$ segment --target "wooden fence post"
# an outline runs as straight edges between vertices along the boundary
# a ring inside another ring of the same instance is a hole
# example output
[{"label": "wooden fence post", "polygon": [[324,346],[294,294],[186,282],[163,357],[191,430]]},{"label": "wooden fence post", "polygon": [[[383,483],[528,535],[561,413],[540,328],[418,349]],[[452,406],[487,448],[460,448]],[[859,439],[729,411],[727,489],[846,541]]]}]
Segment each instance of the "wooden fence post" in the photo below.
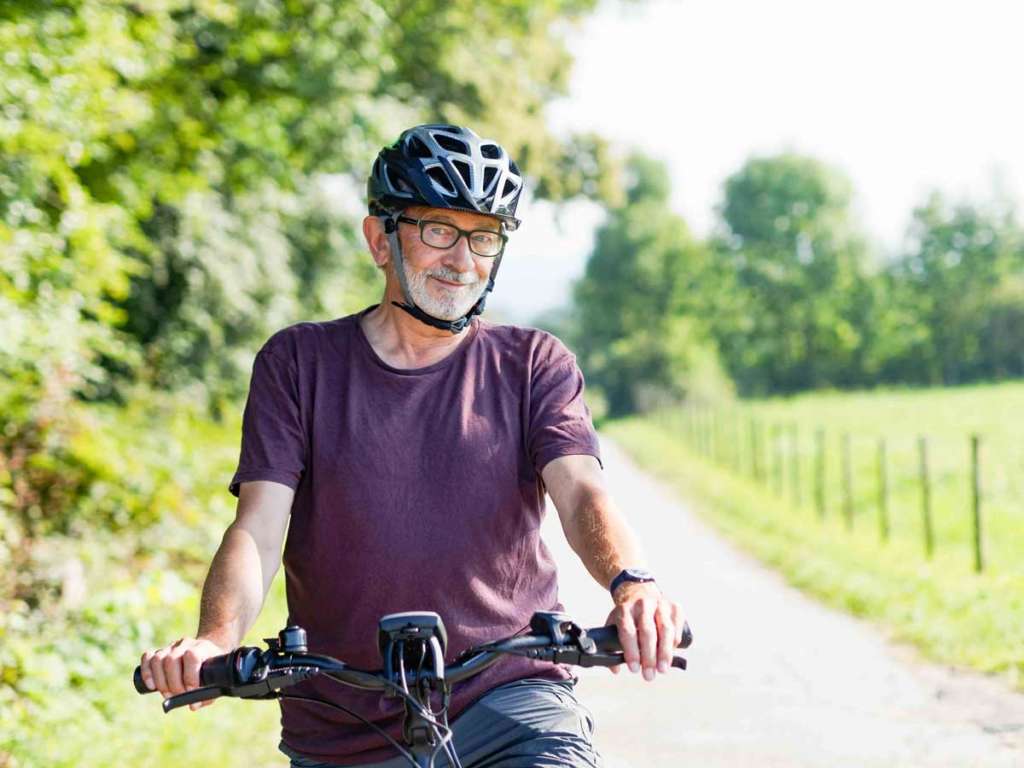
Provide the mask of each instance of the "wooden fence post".
[{"label": "wooden fence post", "polygon": [[982,544],[981,499],[980,440],[979,435],[972,435],[970,439],[972,472],[972,496],[974,557],[975,571],[979,573],[983,571],[984,567]]},{"label": "wooden fence post", "polygon": [[776,495],[781,497],[784,491],[783,487],[784,459],[782,440],[782,427],[778,424],[772,425],[772,450],[774,465],[773,470],[774,488]]},{"label": "wooden fence post", "polygon": [[878,479],[877,485],[878,491],[879,529],[881,541],[888,541],[890,533],[889,510],[888,496],[889,496],[887,465],[887,447],[885,437],[880,437],[878,441],[878,455],[877,459]]},{"label": "wooden fence post", "polygon": [[718,407],[715,407],[713,411],[713,425],[715,438],[714,440],[716,448],[715,453],[715,457],[716,463],[725,464],[724,454],[725,448],[725,443],[722,432],[722,422],[721,413]]},{"label": "wooden fence post", "polygon": [[709,460],[715,462],[716,443],[715,442],[715,410],[710,406],[707,411],[706,422],[707,455]]},{"label": "wooden fence post", "polygon": [[922,517],[926,558],[931,559],[934,552],[934,535],[931,511],[931,495],[928,453],[928,442],[926,437],[920,436],[918,440],[919,464],[919,473],[921,488]]},{"label": "wooden fence post", "polygon": [[844,501],[843,507],[846,525],[847,529],[852,529],[853,523],[853,497],[852,478],[851,455],[851,438],[849,432],[842,435],[841,451],[842,471],[842,481]]},{"label": "wooden fence post", "polygon": [[794,422],[791,426],[791,480],[792,492],[795,506],[799,507],[802,506],[802,495],[800,481],[800,460],[798,430],[798,425]]},{"label": "wooden fence post", "polygon": [[704,414],[704,439],[705,449],[704,453],[706,458],[712,462],[714,458],[713,411],[710,407],[706,407]]},{"label": "wooden fence post", "polygon": [[737,411],[734,419],[731,420],[734,443],[735,472],[739,475],[743,473],[743,452],[742,447],[743,443],[742,434],[742,420],[739,411]]},{"label": "wooden fence post", "polygon": [[719,431],[719,420],[717,407],[712,407],[710,414],[711,452],[712,460],[716,463],[719,461],[721,446]]},{"label": "wooden fence post", "polygon": [[826,506],[825,491],[826,453],[825,433],[824,429],[819,427],[816,431],[815,437],[816,445],[815,488],[815,498],[818,515],[820,519],[824,519]]},{"label": "wooden fence post", "polygon": [[755,417],[750,417],[750,437],[751,459],[751,470],[754,481],[760,481],[760,476],[758,450],[758,434],[757,421]]}]

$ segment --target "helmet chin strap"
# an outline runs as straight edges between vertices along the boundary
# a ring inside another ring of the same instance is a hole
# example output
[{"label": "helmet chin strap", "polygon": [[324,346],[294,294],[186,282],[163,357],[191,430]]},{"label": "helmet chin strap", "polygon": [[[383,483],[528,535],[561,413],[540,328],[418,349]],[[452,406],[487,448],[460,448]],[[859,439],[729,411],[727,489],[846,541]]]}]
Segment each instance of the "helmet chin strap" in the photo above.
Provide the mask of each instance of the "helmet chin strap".
[{"label": "helmet chin strap", "polygon": [[393,305],[403,310],[418,320],[432,327],[458,334],[467,327],[474,316],[481,314],[484,310],[489,293],[493,290],[496,276],[502,256],[497,257],[490,274],[486,288],[481,296],[465,315],[454,320],[444,320],[428,314],[415,304],[410,291],[404,269],[404,262],[397,230],[397,223],[394,217],[384,217],[385,231],[388,237],[390,248],[394,258],[397,276],[405,301],[404,303],[392,301]]}]

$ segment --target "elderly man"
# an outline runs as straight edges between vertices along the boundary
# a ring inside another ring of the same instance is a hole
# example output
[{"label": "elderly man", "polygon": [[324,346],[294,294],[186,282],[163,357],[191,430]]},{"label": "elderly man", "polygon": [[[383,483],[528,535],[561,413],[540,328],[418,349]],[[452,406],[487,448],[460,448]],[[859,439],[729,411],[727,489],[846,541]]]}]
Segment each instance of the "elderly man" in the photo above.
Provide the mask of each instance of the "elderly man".
[{"label": "elderly man", "polygon": [[[239,496],[237,515],[215,556],[204,588],[198,634],[142,656],[145,683],[168,695],[197,687],[200,662],[238,645],[256,618],[284,551],[289,621],[307,628],[311,649],[369,669],[378,663],[373,631],[381,614],[409,610],[437,610],[449,629],[449,654],[519,630],[535,611],[559,609],[555,566],[539,535],[546,491],[551,495],[569,542],[595,580],[612,591],[611,621],[618,626],[626,663],[649,680],[667,670],[684,623],[679,606],[662,595],[645,565],[639,544],[604,488],[595,433],[582,397],[583,380],[574,358],[556,338],[542,331],[487,323],[478,317],[494,284],[522,190],[522,175],[502,147],[456,125],[423,125],[406,131],[376,158],[368,183],[369,211],[362,228],[373,259],[387,276],[382,303],[332,322],[298,324],[274,335],[257,355],[244,419],[241,460],[230,489]],[[456,747],[465,766],[597,766],[590,715],[577,701],[568,669],[512,656],[454,690],[450,707]],[[282,701],[282,748],[296,768],[360,765],[403,766],[377,732],[335,710],[300,701]],[[339,690],[328,680],[314,679],[302,684],[397,735],[400,719],[376,694]]]}]

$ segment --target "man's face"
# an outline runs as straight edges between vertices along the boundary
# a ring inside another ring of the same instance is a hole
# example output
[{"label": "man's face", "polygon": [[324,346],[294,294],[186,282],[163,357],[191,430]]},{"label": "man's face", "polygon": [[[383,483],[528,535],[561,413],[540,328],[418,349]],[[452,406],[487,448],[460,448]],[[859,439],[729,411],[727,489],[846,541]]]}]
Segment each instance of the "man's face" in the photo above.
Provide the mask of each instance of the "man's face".
[{"label": "man's face", "polygon": [[[418,226],[407,223],[398,223],[401,242],[405,274],[412,300],[426,313],[443,320],[455,320],[465,315],[484,293],[495,258],[477,256],[470,249],[466,237],[460,237],[450,248],[440,249],[426,244],[421,240]],[[495,217],[462,211],[414,206],[402,212],[405,217],[418,220],[425,219],[447,223],[466,231],[481,229],[500,232],[500,221]]]}]

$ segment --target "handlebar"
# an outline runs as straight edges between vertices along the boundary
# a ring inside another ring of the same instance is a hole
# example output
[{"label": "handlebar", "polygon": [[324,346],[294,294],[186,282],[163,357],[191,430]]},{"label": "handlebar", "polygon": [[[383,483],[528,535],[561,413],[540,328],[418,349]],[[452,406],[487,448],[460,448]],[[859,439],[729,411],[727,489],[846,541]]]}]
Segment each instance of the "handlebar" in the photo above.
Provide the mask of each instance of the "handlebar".
[{"label": "handlebar", "polygon": [[[425,684],[432,687],[457,683],[475,675],[494,664],[505,654],[585,667],[618,665],[624,662],[616,626],[583,629],[560,613],[535,613],[531,621],[530,633],[516,635],[469,649],[452,664],[445,666],[440,678],[432,671],[406,671],[403,679],[397,672],[389,676],[382,671],[366,671],[355,669],[332,657],[306,652],[304,631],[296,627],[287,628],[276,638],[267,640],[268,650],[244,646],[224,655],[207,659],[200,668],[200,687],[166,699],[163,703],[164,711],[223,696],[257,699],[277,698],[280,690],[319,674],[325,674],[348,686],[369,691],[406,690]],[[135,667],[133,679],[135,689],[141,694],[154,692],[142,680],[140,667]],[[679,648],[688,648],[692,642],[692,633],[685,623]],[[686,670],[686,659],[675,655],[672,667]],[[302,638],[301,645],[292,640],[296,635]]]}]

